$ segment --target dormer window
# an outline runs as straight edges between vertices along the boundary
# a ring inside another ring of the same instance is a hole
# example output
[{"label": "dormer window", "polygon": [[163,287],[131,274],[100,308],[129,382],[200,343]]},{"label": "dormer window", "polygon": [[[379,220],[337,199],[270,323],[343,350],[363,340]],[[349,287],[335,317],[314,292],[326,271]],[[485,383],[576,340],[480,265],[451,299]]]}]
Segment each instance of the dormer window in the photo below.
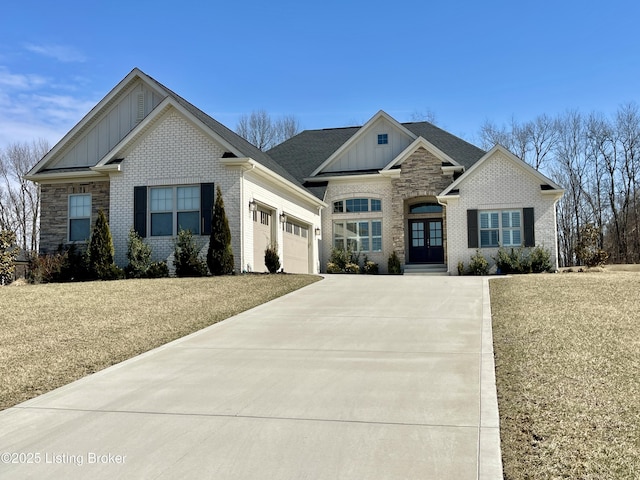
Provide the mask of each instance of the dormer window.
[{"label": "dormer window", "polygon": [[388,134],[386,133],[382,134],[378,134],[377,137],[377,144],[380,145],[387,145],[388,143]]}]

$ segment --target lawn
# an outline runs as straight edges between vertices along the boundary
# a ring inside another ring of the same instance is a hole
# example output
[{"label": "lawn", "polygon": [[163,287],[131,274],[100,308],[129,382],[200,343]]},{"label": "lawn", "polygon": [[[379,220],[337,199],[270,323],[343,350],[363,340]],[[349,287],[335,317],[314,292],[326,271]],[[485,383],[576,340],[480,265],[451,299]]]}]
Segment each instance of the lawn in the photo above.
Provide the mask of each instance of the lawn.
[{"label": "lawn", "polygon": [[490,281],[496,373],[500,418],[504,475],[505,479],[638,479],[640,473],[640,273],[610,271],[601,273],[572,273],[518,276]]},{"label": "lawn", "polygon": [[4,409],[215,323],[236,314],[319,280],[318,276],[302,275],[244,275],[187,279],[169,278],[163,279],[10,286],[0,288],[0,380],[0,410]]}]

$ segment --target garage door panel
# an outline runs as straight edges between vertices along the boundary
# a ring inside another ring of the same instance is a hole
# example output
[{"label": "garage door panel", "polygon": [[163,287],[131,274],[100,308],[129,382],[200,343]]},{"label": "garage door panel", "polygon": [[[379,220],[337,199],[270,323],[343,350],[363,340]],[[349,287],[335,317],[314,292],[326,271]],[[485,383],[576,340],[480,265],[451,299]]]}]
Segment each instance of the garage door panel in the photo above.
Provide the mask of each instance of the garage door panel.
[{"label": "garage door panel", "polygon": [[309,273],[309,242],[308,238],[309,228],[287,222],[283,232],[283,251],[284,261],[283,263],[285,271],[289,273]]}]

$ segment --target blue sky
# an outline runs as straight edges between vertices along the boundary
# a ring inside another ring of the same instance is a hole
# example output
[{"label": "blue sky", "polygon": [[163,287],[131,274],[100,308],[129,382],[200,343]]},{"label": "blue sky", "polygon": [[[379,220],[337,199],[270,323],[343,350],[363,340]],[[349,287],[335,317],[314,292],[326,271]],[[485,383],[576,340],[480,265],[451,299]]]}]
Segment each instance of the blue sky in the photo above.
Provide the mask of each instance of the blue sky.
[{"label": "blue sky", "polygon": [[507,1],[335,1],[311,2],[291,1],[120,1],[97,2],[24,0],[5,2],[0,13],[0,149],[11,142],[45,138],[53,145],[135,66],[234,130],[240,115],[262,108],[273,115],[294,114],[304,130],[362,124],[382,108],[400,121],[410,121],[415,113],[432,111],[441,127],[477,143],[479,127],[487,119],[501,126],[514,118],[523,122],[543,113],[552,115],[573,109],[613,114],[621,103],[640,102],[640,2],[614,0],[606,2],[564,0],[527,2]]}]

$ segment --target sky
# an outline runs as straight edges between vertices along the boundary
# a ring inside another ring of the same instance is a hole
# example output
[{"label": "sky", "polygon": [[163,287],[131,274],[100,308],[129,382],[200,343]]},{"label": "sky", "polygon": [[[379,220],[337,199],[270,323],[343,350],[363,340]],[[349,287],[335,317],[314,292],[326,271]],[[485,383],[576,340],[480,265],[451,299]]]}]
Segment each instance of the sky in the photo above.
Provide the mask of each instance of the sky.
[{"label": "sky", "polygon": [[528,121],[541,114],[554,115],[576,109],[585,113],[597,111],[611,116],[622,103],[640,103],[640,2],[632,0],[449,1],[324,0],[320,2],[288,1],[242,1],[147,0],[71,1],[22,0],[6,2],[0,8],[0,150],[11,143],[45,139],[53,146],[136,66],[233,130],[240,116],[262,108],[274,117],[294,114],[303,130],[361,125],[381,109],[403,123],[430,112],[441,127],[478,145],[480,125],[489,120],[497,125]]}]

